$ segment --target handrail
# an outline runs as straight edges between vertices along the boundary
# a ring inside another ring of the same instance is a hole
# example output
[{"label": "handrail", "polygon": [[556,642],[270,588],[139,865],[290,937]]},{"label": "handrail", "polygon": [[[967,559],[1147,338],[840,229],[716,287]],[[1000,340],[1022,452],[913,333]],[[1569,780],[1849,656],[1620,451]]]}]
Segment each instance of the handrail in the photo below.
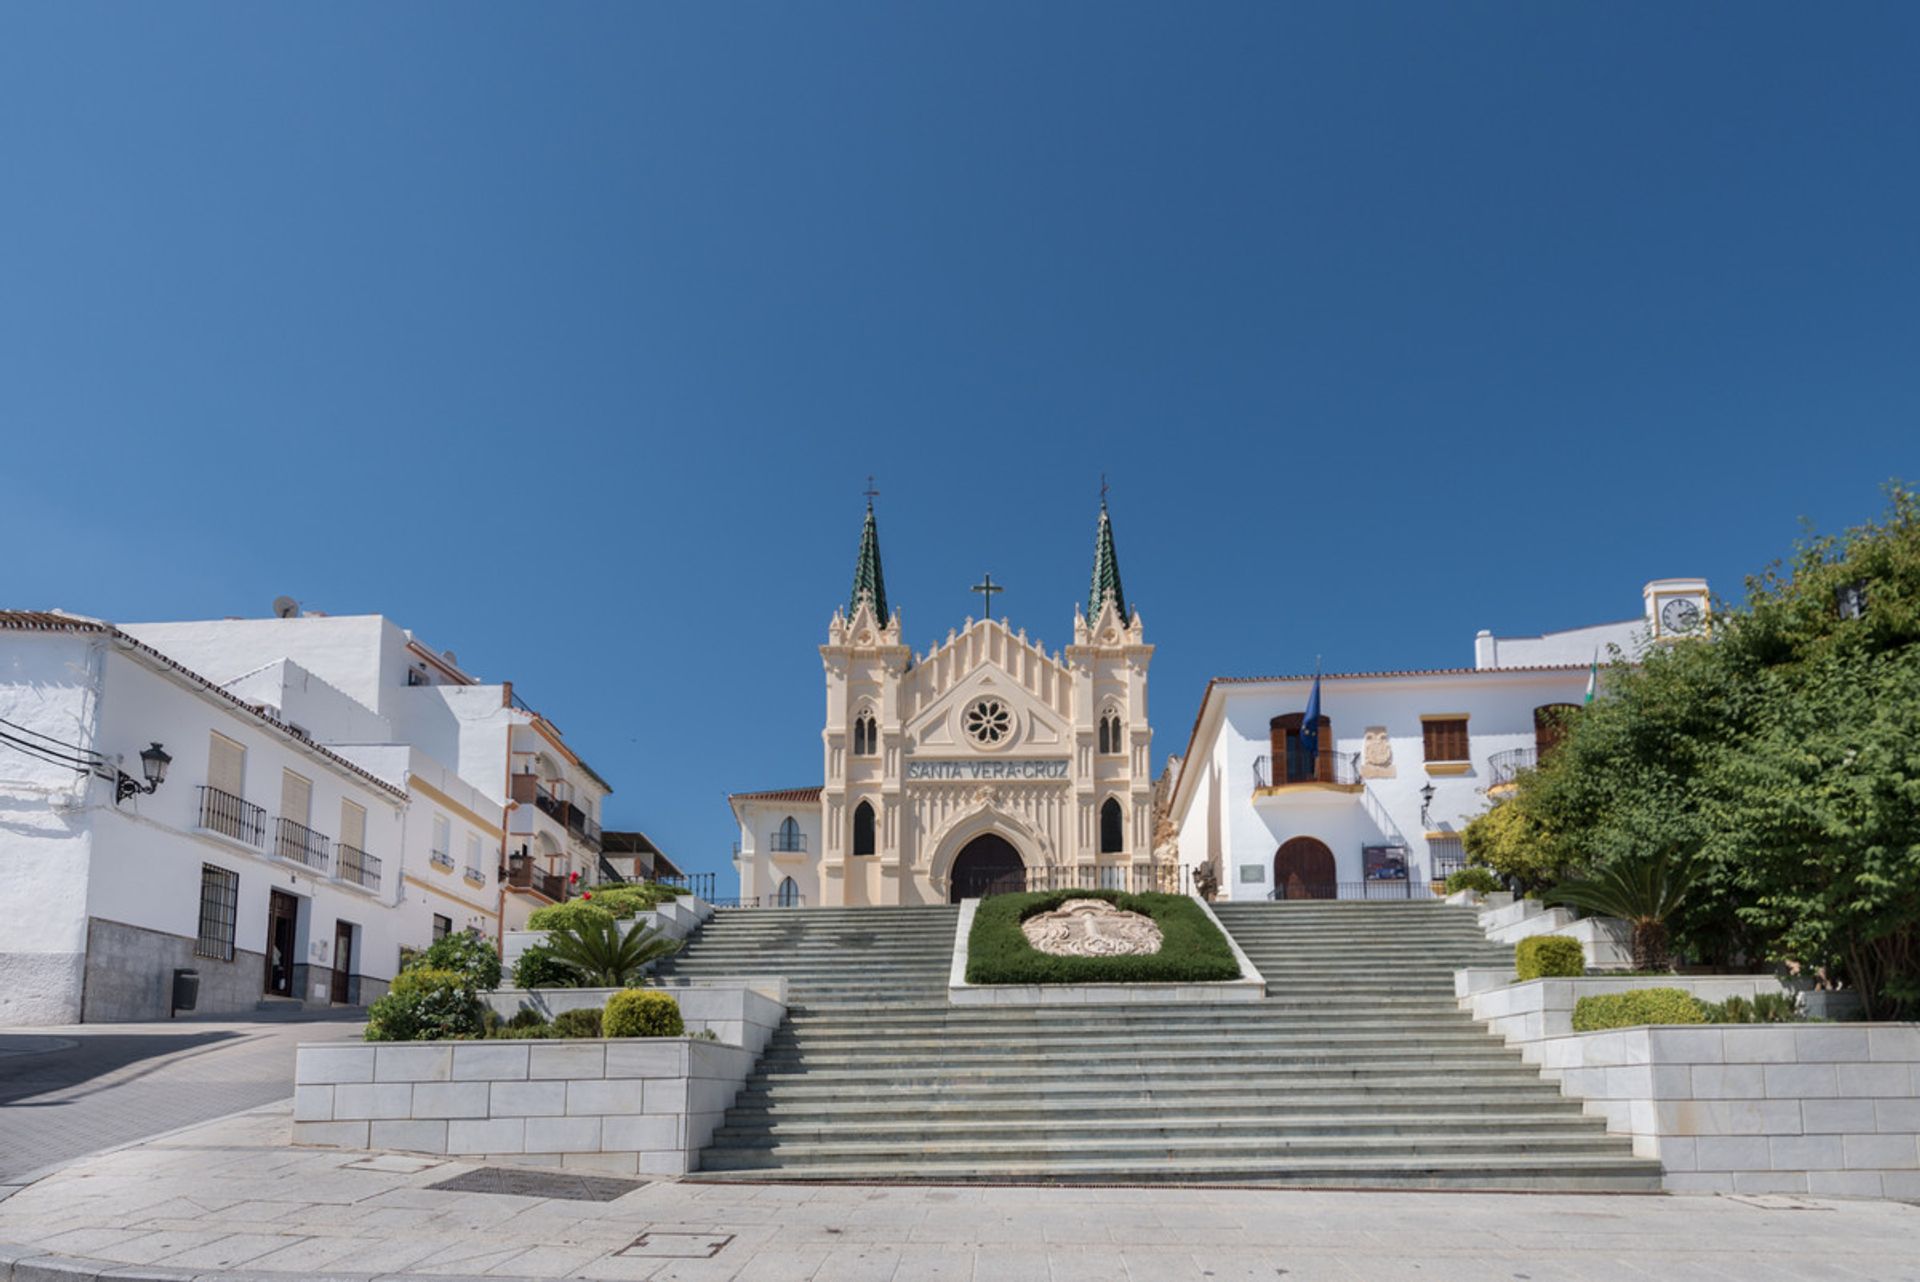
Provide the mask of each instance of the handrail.
[{"label": "handrail", "polygon": [[336,846],[338,856],[336,877],[341,880],[355,883],[369,889],[378,890],[381,878],[381,860],[356,847],[341,843]]},{"label": "handrail", "polygon": [[295,820],[283,816],[278,819],[274,854],[293,861],[324,872],[329,864],[329,838]]},{"label": "handrail", "polygon": [[262,845],[265,833],[265,813],[264,808],[209,785],[199,787],[200,794],[197,827],[256,846]]}]

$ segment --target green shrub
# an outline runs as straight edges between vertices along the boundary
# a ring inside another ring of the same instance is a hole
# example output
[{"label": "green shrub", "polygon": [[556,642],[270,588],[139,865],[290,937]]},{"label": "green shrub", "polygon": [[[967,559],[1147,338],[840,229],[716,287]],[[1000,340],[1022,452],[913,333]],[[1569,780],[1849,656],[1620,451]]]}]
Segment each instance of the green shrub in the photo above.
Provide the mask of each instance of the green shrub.
[{"label": "green shrub", "polygon": [[456,970],[466,976],[476,991],[492,991],[499,987],[502,970],[500,958],[492,942],[469,932],[453,932],[436,942],[410,962],[410,967]]},{"label": "green shrub", "polygon": [[483,1007],[468,976],[457,970],[418,965],[397,975],[388,992],[370,1006],[365,1041],[410,1041],[479,1037],[485,1029]]},{"label": "green shrub", "polygon": [[1571,1017],[1574,1032],[1586,1032],[1625,1027],[1662,1024],[1699,1024],[1708,1022],[1707,1007],[1683,990],[1672,988],[1647,988],[1615,994],[1586,996],[1578,999]]},{"label": "green shrub", "polygon": [[596,887],[582,896],[621,919],[630,918],[641,912],[648,911],[675,897],[670,893],[662,893],[662,888],[649,883],[624,883]]},{"label": "green shrub", "polygon": [[1521,940],[1516,948],[1516,974],[1520,981],[1542,978],[1566,978],[1583,976],[1586,970],[1584,949],[1578,940],[1562,936],[1538,935]]},{"label": "green shrub", "polygon": [[1760,993],[1750,1000],[1739,996],[1730,997],[1723,1002],[1702,1004],[1708,1022],[1728,1024],[1773,1023],[1791,1022],[1799,1018],[1794,998],[1783,993]]},{"label": "green shrub", "polygon": [[676,998],[660,990],[641,989],[627,989],[610,996],[601,1019],[603,1035],[610,1038],[683,1036],[685,1032],[684,1022]]},{"label": "green shrub", "polygon": [[531,930],[551,930],[582,927],[592,923],[613,921],[613,914],[593,901],[582,899],[573,899],[536,909],[529,916],[527,928]]},{"label": "green shrub", "polygon": [[592,1007],[566,1010],[555,1015],[551,1025],[555,1036],[563,1038],[598,1038],[602,1036],[603,1014],[601,1007]]},{"label": "green shrub", "polygon": [[[1103,890],[1070,890],[997,895],[981,900],[969,937],[966,980],[978,984],[1126,982],[1208,982],[1237,979],[1240,969],[1228,941],[1194,899],[1184,895],[1151,893],[1133,894]],[[1123,909],[1150,916],[1162,931],[1162,947],[1155,954],[1100,957],[1053,956],[1034,949],[1022,933],[1021,923],[1030,916],[1053,909],[1069,899],[1103,899]]]},{"label": "green shrub", "polygon": [[489,1034],[490,1038],[508,1040],[535,1039],[549,1039],[558,1036],[552,1025],[542,1023],[523,1027],[515,1027],[508,1025],[499,1026]]},{"label": "green shrub", "polygon": [[520,1029],[545,1026],[548,1022],[545,1016],[537,1009],[524,1007],[515,1013],[507,1023],[509,1027]]},{"label": "green shrub", "polygon": [[1497,893],[1503,889],[1502,883],[1489,868],[1478,866],[1469,866],[1456,870],[1445,879],[1444,888],[1449,895],[1470,891],[1482,894]]},{"label": "green shrub", "polygon": [[528,947],[516,960],[513,973],[514,986],[521,989],[576,986],[578,982],[575,972],[558,961],[550,944],[538,944]]}]

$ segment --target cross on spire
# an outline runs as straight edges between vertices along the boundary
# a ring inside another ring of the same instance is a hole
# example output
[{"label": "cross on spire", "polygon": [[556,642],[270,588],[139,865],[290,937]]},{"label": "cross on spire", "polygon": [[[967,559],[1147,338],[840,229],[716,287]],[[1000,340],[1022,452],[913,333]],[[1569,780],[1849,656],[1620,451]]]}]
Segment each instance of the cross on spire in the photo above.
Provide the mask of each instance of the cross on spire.
[{"label": "cross on spire", "polygon": [[1106,473],[1103,471],[1101,475],[1100,496],[1103,509],[1105,508],[1109,489]]},{"label": "cross on spire", "polygon": [[1004,592],[1005,588],[994,583],[989,572],[983,576],[983,582],[972,587],[970,591],[982,593],[984,599],[983,618],[992,618],[991,598],[994,593]]},{"label": "cross on spire", "polygon": [[880,494],[875,485],[875,478],[873,474],[868,474],[867,479],[867,487],[863,494],[867,498],[869,508],[871,508],[873,499]]}]

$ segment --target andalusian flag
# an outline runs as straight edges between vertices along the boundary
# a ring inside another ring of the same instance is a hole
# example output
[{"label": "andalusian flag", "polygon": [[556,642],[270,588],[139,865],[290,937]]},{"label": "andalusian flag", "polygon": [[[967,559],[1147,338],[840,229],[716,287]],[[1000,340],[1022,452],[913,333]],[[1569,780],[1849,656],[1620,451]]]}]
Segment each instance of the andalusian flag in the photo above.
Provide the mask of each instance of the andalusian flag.
[{"label": "andalusian flag", "polygon": [[1597,646],[1593,658],[1583,701],[1583,705],[1590,705],[1594,702],[1597,691],[1597,678],[1598,674],[1597,651]]}]

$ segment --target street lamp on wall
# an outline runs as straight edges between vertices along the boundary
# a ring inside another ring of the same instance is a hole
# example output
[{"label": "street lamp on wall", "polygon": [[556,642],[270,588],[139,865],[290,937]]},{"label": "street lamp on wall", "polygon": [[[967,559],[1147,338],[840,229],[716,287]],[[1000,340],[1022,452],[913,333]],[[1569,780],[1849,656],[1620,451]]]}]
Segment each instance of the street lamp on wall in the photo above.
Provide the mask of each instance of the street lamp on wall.
[{"label": "street lamp on wall", "polygon": [[1432,829],[1432,824],[1429,813],[1431,803],[1436,791],[1435,785],[1429,781],[1420,789],[1421,807],[1420,817],[1423,829]]},{"label": "street lamp on wall", "polygon": [[115,804],[141,793],[152,794],[163,783],[172,758],[157,740],[140,753],[142,773],[146,781],[144,786],[122,770],[115,769]]}]

